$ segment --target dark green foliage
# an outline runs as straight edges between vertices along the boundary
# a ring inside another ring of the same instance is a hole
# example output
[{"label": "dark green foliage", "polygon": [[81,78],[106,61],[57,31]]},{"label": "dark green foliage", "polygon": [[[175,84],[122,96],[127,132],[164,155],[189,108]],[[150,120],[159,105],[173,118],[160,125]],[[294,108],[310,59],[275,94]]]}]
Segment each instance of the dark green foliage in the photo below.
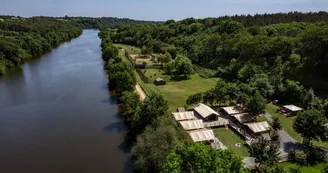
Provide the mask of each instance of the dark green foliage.
[{"label": "dark green foliage", "polygon": [[283,169],[285,168],[279,165],[280,164],[271,165],[265,164],[263,164],[261,165],[255,169],[250,172],[255,173],[288,173]]},{"label": "dark green foliage", "polygon": [[187,101],[186,101],[188,105],[199,103],[202,101],[202,96],[203,98],[202,93],[197,93],[193,95],[188,97]]},{"label": "dark green foliage", "polygon": [[157,120],[158,121],[152,125],[154,126],[148,126],[144,131],[144,132],[139,135],[135,144],[132,149],[132,154],[134,158],[134,168],[139,171],[144,172],[159,172],[162,166],[165,162],[165,158],[174,147],[178,143],[179,137],[178,131],[174,125],[175,124],[174,120],[167,117],[165,119],[161,119]]},{"label": "dark green foliage", "polygon": [[0,75],[4,74],[7,68],[13,67],[23,63],[27,59],[39,57],[45,53],[49,52],[51,48],[56,47],[63,42],[68,41],[78,36],[82,33],[82,28],[77,25],[73,23],[60,21],[52,18],[33,17],[31,18],[23,18],[13,19],[7,18],[0,22]]},{"label": "dark green foliage", "polygon": [[321,172],[322,173],[328,173],[328,165],[324,168],[323,169]]},{"label": "dark green foliage", "polygon": [[121,104],[119,105],[120,111],[120,115],[125,118],[123,119],[130,128],[132,126],[134,122],[136,122],[139,117],[141,111],[142,103],[140,100],[140,96],[136,93],[133,91],[125,91],[120,98]]},{"label": "dark green foliage", "polygon": [[275,129],[281,129],[281,123],[278,117],[273,117],[272,127]]},{"label": "dark green foliage", "polygon": [[289,173],[302,173],[300,169],[298,168],[290,168],[289,171]]},{"label": "dark green foliage", "polygon": [[328,129],[324,126],[327,122],[327,119],[321,111],[315,110],[307,110],[305,111],[300,113],[297,117],[294,122],[293,127],[297,133],[301,134],[304,140],[303,142],[307,145],[311,145],[311,140],[320,141],[320,140],[325,141],[327,141],[328,133]]},{"label": "dark green foliage", "polygon": [[257,142],[253,142],[250,146],[250,148],[249,152],[251,157],[255,157],[255,161],[256,163],[272,165],[276,164],[278,161],[279,150],[278,146],[268,141],[263,138],[259,138]]},{"label": "dark green foliage", "polygon": [[215,150],[210,147],[200,143],[186,142],[181,143],[166,157],[166,161],[162,169],[161,173],[169,173],[192,172],[200,172],[204,173],[209,172],[231,172],[238,173],[247,172],[242,166],[241,158],[235,156],[232,151],[226,150]]},{"label": "dark green foliage", "polygon": [[245,108],[245,110],[251,114],[251,115],[256,116],[260,114],[265,113],[266,106],[266,102],[262,95],[260,93],[256,92],[246,103]]}]

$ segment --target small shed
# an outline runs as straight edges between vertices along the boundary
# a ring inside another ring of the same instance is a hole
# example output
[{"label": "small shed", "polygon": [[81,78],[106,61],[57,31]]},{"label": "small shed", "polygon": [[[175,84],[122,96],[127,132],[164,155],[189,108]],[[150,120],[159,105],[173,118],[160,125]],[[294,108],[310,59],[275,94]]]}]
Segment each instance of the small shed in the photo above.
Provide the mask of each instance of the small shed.
[{"label": "small shed", "polygon": [[245,123],[246,126],[251,130],[253,134],[259,134],[268,133],[270,130],[270,125],[265,121],[261,122],[249,123]]},{"label": "small shed", "polygon": [[194,142],[210,141],[214,141],[215,137],[213,131],[214,130],[204,130],[200,131],[191,131],[189,134],[191,138]]},{"label": "small shed", "polygon": [[203,129],[204,127],[203,121],[201,120],[190,120],[188,121],[181,121],[179,122],[180,124],[184,129],[185,130],[194,130]]},{"label": "small shed", "polygon": [[184,112],[178,112],[172,113],[177,121],[192,120],[197,118],[194,116],[194,112],[192,111],[188,111]]},{"label": "small shed", "polygon": [[196,113],[200,116],[201,116],[202,119],[207,120],[218,120],[219,114],[211,108],[208,106],[204,104],[200,103],[198,104],[193,108]]},{"label": "small shed", "polygon": [[294,105],[286,105],[284,106],[283,107],[283,108],[286,112],[287,110],[287,116],[296,116],[298,112],[302,111],[303,109]]},{"label": "small shed", "polygon": [[156,80],[155,78],[154,84],[157,85],[165,85],[166,84],[165,80],[161,78],[157,78]]}]

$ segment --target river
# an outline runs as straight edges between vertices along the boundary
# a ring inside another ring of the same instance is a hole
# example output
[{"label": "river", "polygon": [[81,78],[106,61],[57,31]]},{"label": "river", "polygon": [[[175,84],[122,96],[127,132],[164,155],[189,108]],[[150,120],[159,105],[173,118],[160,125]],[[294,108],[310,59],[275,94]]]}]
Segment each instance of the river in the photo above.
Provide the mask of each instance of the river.
[{"label": "river", "polygon": [[132,172],[130,154],[124,150],[123,144],[124,134],[124,126],[118,116],[116,99],[111,97],[107,89],[107,75],[103,68],[104,63],[101,57],[100,40],[97,35],[99,31],[93,30],[84,30],[83,34],[79,37],[61,45],[48,54],[27,63],[0,78],[0,173],[99,173]]}]

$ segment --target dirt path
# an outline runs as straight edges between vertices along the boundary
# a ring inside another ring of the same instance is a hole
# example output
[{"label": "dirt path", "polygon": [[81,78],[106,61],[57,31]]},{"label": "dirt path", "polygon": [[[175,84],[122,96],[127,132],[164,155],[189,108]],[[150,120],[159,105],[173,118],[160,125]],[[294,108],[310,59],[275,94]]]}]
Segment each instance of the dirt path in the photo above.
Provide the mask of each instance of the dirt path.
[{"label": "dirt path", "polygon": [[141,100],[144,101],[146,97],[146,94],[145,93],[138,83],[136,85],[136,91],[140,97]]}]

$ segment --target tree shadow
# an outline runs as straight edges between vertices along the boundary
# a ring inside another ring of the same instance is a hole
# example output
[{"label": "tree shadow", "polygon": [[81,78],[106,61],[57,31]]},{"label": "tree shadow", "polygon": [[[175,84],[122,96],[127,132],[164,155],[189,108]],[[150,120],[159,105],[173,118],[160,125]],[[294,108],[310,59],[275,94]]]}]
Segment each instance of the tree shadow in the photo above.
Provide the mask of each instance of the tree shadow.
[{"label": "tree shadow", "polygon": [[188,78],[186,76],[182,75],[172,75],[171,78],[172,81],[179,81],[188,80]]},{"label": "tree shadow", "polygon": [[103,103],[110,104],[117,104],[117,98],[114,96],[110,96],[109,98],[105,99],[104,98],[101,102]]},{"label": "tree shadow", "polygon": [[306,148],[303,144],[299,143],[287,142],[288,143],[284,143],[284,146],[283,151],[287,153],[291,151],[296,150],[304,151]]},{"label": "tree shadow", "polygon": [[125,129],[124,124],[123,122],[119,121],[114,123],[107,125],[109,126],[104,127],[103,130],[109,132],[124,132]]},{"label": "tree shadow", "polygon": [[123,169],[122,173],[133,173],[134,172],[133,165],[132,156],[129,156],[128,160],[125,162],[124,171]]}]

